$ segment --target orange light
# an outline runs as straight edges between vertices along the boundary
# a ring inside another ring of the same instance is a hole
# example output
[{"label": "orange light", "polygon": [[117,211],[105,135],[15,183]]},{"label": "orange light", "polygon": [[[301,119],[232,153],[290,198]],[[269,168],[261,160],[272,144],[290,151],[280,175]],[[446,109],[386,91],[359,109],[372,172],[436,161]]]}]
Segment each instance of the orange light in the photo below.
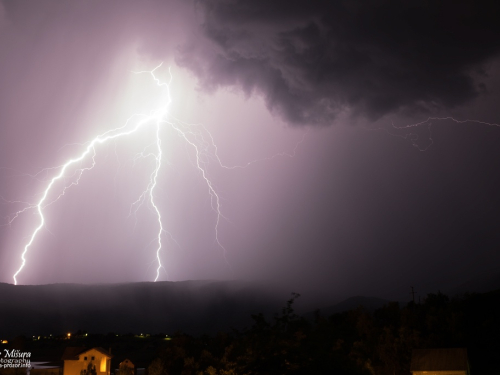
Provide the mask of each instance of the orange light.
[{"label": "orange light", "polygon": [[68,338],[71,337],[71,333],[68,333],[67,336]]},{"label": "orange light", "polygon": [[2,340],[1,342],[2,344],[6,344],[9,342],[6,340]]}]

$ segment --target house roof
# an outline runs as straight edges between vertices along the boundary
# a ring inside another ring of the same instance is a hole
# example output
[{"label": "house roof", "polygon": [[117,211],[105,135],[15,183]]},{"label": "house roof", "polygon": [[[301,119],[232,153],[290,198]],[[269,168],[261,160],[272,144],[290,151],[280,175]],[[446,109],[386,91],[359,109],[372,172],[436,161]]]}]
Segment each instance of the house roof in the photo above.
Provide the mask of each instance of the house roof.
[{"label": "house roof", "polygon": [[410,370],[411,371],[468,371],[468,367],[467,352],[466,348],[441,348],[437,349],[413,349]]},{"label": "house roof", "polygon": [[62,357],[62,360],[78,360],[80,355],[90,351],[91,350],[95,350],[108,357],[108,358],[112,358],[113,357],[109,352],[104,349],[100,347],[87,348],[85,347],[66,347]]},{"label": "house roof", "polygon": [[101,347],[95,347],[88,349],[81,353],[80,354],[80,355],[85,353],[91,350],[95,350],[108,357],[108,358],[112,358],[113,357],[108,351]]},{"label": "house roof", "polygon": [[88,350],[86,347],[66,347],[64,351],[61,359],[64,360],[78,360],[78,355]]}]

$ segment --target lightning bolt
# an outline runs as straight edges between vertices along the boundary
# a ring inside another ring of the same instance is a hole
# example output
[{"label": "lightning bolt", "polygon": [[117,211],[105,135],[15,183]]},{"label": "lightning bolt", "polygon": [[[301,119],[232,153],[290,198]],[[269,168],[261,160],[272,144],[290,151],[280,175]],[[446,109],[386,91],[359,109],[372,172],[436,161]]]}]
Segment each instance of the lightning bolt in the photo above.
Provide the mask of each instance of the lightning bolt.
[{"label": "lightning bolt", "polygon": [[[84,172],[93,169],[96,164],[95,156],[97,152],[96,146],[103,144],[121,137],[127,137],[152,124],[156,127],[155,136],[156,151],[153,155],[155,159],[155,168],[151,174],[149,183],[143,196],[148,195],[149,201],[155,212],[158,224],[156,256],[158,264],[155,281],[158,280],[162,266],[160,254],[162,247],[161,237],[164,231],[161,213],[154,199],[154,195],[161,166],[162,152],[160,133],[161,125],[168,122],[166,118],[171,101],[169,89],[169,83],[163,82],[155,76],[155,71],[161,67],[162,63],[150,71],[133,72],[137,74],[150,73],[157,85],[166,89],[166,99],[164,105],[150,114],[133,114],[122,127],[109,130],[91,140],[79,156],[69,159],[61,166],[47,169],[59,169],[58,173],[51,178],[42,195],[36,204],[27,206],[17,212],[8,220],[8,224],[12,223],[19,215],[31,209],[36,209],[39,219],[39,223],[33,231],[21,254],[21,264],[13,276],[14,284],[18,283],[17,277],[26,265],[28,252],[33,245],[38,234],[44,228],[46,221],[44,214],[44,209],[64,195],[70,187],[78,184]],[[70,168],[85,161],[90,158],[90,166],[77,168],[75,172],[77,178],[69,184],[64,186],[57,196],[49,201],[49,196],[54,189],[57,182],[67,177]],[[212,188],[210,193],[217,195]],[[172,76],[169,68],[170,80]]]},{"label": "lightning bolt", "polygon": [[[172,75],[169,67],[170,81],[162,82],[155,73],[163,63],[151,70],[131,72],[135,74],[150,74],[152,79],[162,90],[161,105],[149,114],[137,113],[130,116],[123,126],[109,130],[97,136],[90,141],[80,145],[85,147],[80,154],[57,167],[46,168],[34,175],[25,175],[39,181],[42,173],[48,174],[54,171],[58,171],[48,182],[37,202],[33,204],[21,201],[9,201],[0,196],[0,201],[26,205],[9,217],[7,221],[8,225],[12,224],[21,214],[34,209],[39,219],[38,224],[32,232],[21,254],[21,264],[13,276],[14,284],[18,284],[18,276],[26,265],[28,255],[33,246],[38,235],[45,226],[46,220],[44,213],[45,208],[54,203],[64,196],[69,188],[78,184],[84,173],[93,169],[96,164],[96,156],[100,145],[133,135],[147,127],[154,127],[154,141],[141,152],[134,157],[134,164],[137,159],[153,157],[154,161],[154,167],[149,177],[149,182],[136,201],[131,204],[129,215],[135,215],[141,206],[148,201],[156,217],[157,227],[156,237],[152,242],[156,243],[155,255],[157,266],[154,281],[158,280],[162,269],[167,272],[161,261],[162,243],[162,235],[167,234],[178,245],[172,234],[165,230],[163,226],[161,212],[155,200],[155,194],[157,189],[163,154],[160,132],[165,127],[170,127],[194,152],[194,159],[193,166],[197,169],[207,188],[210,199],[210,206],[216,215],[214,228],[215,234],[215,242],[222,251],[223,259],[232,272],[232,268],[227,258],[227,251],[220,240],[219,226],[222,218],[227,219],[222,215],[221,206],[221,199],[215,187],[208,174],[207,167],[210,161],[214,161],[221,167],[225,169],[245,168],[257,162],[271,160],[277,157],[294,157],[300,144],[304,141],[307,131],[302,136],[291,153],[284,152],[278,153],[272,156],[253,160],[243,165],[230,166],[223,164],[218,154],[218,149],[210,132],[202,125],[187,124],[169,115],[169,108],[171,103],[170,86]],[[57,184],[63,180],[63,186],[57,190]],[[71,179],[70,183],[66,183],[66,179]]]}]

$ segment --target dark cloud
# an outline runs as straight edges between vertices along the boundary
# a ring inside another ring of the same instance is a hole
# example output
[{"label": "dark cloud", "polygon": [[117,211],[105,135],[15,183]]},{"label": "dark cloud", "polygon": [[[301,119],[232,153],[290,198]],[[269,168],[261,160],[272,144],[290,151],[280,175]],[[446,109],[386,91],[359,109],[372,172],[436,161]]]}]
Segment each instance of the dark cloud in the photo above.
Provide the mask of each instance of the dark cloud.
[{"label": "dark cloud", "polygon": [[196,73],[205,89],[215,89],[222,86],[239,86],[247,93],[256,92],[265,95],[267,107],[291,123],[329,125],[342,112],[364,116],[372,120],[387,114],[405,111],[434,112],[451,109],[469,102],[485,90],[484,85],[477,80],[478,76],[486,77],[481,67],[500,52],[500,25],[496,17],[500,10],[500,4],[496,2],[417,1],[395,2],[375,0],[367,1],[199,0],[203,16],[203,33],[212,43],[211,48],[198,39],[183,47],[178,62]]}]

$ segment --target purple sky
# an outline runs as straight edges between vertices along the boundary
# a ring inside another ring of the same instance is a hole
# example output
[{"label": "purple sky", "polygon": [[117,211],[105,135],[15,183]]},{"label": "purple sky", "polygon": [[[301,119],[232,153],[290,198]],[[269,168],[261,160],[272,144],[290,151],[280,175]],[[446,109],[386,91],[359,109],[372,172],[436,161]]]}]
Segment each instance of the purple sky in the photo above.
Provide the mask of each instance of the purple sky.
[{"label": "purple sky", "polygon": [[[500,128],[471,122],[463,124],[436,120],[412,129],[390,129],[424,121],[429,117],[448,117],[500,123],[498,104],[500,89],[500,27],[497,22],[498,6],[483,7],[468,1],[452,7],[450,2],[436,2],[429,8],[417,2],[394,6],[388,2],[203,0],[199,1],[1,1],[0,8],[0,195],[6,200],[0,207],[0,214],[6,218],[25,205],[6,201],[36,202],[57,168],[31,177],[45,168],[58,166],[83,151],[82,144],[107,130],[122,125],[132,113],[149,108],[155,97],[148,75],[133,75],[132,71],[151,70],[162,61],[173,71],[171,115],[189,124],[203,124],[211,133],[226,166],[261,160],[243,169],[224,170],[212,162],[207,170],[222,201],[219,237],[233,270],[229,270],[215,241],[215,214],[211,209],[207,186],[193,165],[194,154],[173,132],[163,132],[164,157],[156,197],[165,225],[177,244],[164,235],[162,280],[211,279],[263,279],[298,292],[328,296],[355,295],[402,296],[412,284],[422,293],[454,287],[472,277],[498,270],[500,209],[499,191]],[[30,249],[28,261],[18,279],[21,284],[151,281],[155,275],[155,216],[147,205],[137,212],[137,222],[128,216],[130,205],[144,188],[153,165],[150,159],[133,162],[134,156],[152,142],[147,131],[131,139],[98,147],[97,168],[84,174],[80,183],[45,211],[47,224]],[[19,216],[10,226],[0,226],[0,282],[11,282],[23,248],[38,220],[34,209]]]}]

